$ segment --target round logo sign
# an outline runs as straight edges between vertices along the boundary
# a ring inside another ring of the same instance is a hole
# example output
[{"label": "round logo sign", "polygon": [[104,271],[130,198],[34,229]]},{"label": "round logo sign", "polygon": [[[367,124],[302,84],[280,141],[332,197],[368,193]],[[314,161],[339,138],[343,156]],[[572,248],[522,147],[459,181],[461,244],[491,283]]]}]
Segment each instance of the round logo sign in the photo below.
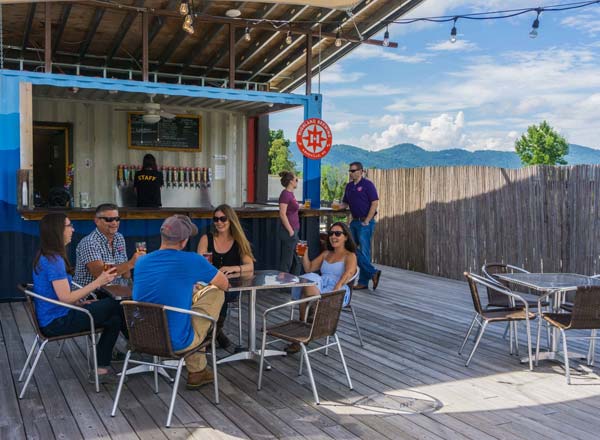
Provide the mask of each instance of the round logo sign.
[{"label": "round logo sign", "polygon": [[306,157],[312,159],[320,159],[329,153],[332,145],[332,135],[330,127],[322,120],[318,118],[311,118],[304,121],[299,127],[297,131],[296,142],[301,153]]}]

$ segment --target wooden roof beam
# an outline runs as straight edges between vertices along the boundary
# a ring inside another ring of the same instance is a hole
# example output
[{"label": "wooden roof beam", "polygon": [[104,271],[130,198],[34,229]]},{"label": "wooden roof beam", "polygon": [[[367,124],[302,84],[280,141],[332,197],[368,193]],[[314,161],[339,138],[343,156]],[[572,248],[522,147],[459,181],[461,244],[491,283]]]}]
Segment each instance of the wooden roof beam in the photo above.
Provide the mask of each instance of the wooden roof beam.
[{"label": "wooden roof beam", "polygon": [[54,41],[52,51],[52,55],[55,56],[61,39],[69,17],[72,8],[72,4],[68,3],[63,5],[63,7],[58,27],[55,32],[54,37]]},{"label": "wooden roof beam", "polygon": [[[118,31],[114,39],[111,47],[108,52],[107,57],[105,64],[106,65],[110,64],[114,56],[121,45],[124,39],[131,27],[134,21],[139,14],[130,10],[122,21]],[[144,2],[143,0],[137,0],[134,2],[134,6],[143,6]]]},{"label": "wooden roof beam", "polygon": [[80,47],[79,53],[79,57],[80,61],[84,58],[87,51],[90,45],[99,25],[106,10],[105,8],[99,8],[97,7],[91,20],[88,26],[88,30],[85,39]]},{"label": "wooden roof beam", "polygon": [[29,43],[29,39],[31,31],[33,20],[35,15],[36,7],[36,3],[30,3],[27,17],[23,37],[21,47],[21,52],[20,57],[23,59],[24,53]]},{"label": "wooden roof beam", "polygon": [[[150,27],[148,34],[148,41],[150,45],[163,26],[167,19],[162,16],[155,16]],[[143,44],[140,44],[138,48],[133,52],[133,56],[136,61],[142,56]],[[167,10],[173,10],[179,4],[180,0],[169,0],[169,2],[165,8]],[[133,11],[136,12],[143,12],[139,10],[144,8],[139,8]]]},{"label": "wooden roof beam", "polygon": [[45,11],[44,38],[45,42],[44,46],[45,64],[45,73],[52,73],[52,45],[51,40],[52,34],[51,25],[51,3],[45,3]]},{"label": "wooden roof beam", "polygon": [[[262,10],[258,11],[252,16],[247,18],[255,19],[261,16],[267,19],[281,4],[272,4],[274,5],[265,4]],[[208,76],[216,66],[224,61],[227,54],[221,54],[220,56],[214,57],[210,64],[208,64],[204,73],[205,76]],[[236,46],[243,42],[245,32],[245,28],[239,27],[236,31]]]}]

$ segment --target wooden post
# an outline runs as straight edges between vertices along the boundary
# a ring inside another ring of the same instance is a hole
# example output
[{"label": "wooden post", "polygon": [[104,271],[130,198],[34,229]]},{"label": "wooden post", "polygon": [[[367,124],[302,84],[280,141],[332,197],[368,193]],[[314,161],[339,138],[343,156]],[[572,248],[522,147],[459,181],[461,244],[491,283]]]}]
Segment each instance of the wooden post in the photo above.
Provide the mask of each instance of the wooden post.
[{"label": "wooden post", "polygon": [[142,14],[142,37],[143,41],[142,54],[142,76],[143,81],[147,82],[149,78],[149,63],[148,56],[149,44],[148,35],[149,19],[148,12],[144,11]]},{"label": "wooden post", "polygon": [[311,86],[312,86],[311,82],[312,74],[312,48],[313,44],[312,37],[312,33],[306,33],[306,74],[305,72],[306,80],[306,95],[311,95]]},{"label": "wooden post", "polygon": [[229,88],[235,89],[235,67],[236,69],[235,62],[235,28],[233,24],[229,24]]},{"label": "wooden post", "polygon": [[45,45],[44,49],[45,65],[45,73],[52,73],[52,55],[51,32],[51,5],[48,1],[45,5]]}]

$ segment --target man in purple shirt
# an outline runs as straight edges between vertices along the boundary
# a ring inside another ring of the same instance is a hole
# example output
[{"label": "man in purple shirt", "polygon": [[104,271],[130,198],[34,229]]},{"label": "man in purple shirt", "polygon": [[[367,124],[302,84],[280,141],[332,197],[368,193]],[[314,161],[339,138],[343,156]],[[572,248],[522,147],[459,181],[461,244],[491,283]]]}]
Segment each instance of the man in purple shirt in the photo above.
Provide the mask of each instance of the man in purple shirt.
[{"label": "man in purple shirt", "polygon": [[350,229],[354,239],[358,246],[357,253],[358,264],[360,269],[360,274],[358,283],[354,288],[359,290],[368,288],[369,280],[372,280],[373,291],[377,288],[381,272],[374,267],[371,262],[371,241],[375,226],[375,220],[374,218],[377,213],[379,199],[377,191],[373,183],[369,180],[363,177],[363,165],[359,162],[352,162],[349,167],[350,179],[352,180],[346,185],[342,207],[348,206],[351,212],[352,220],[350,223]]}]

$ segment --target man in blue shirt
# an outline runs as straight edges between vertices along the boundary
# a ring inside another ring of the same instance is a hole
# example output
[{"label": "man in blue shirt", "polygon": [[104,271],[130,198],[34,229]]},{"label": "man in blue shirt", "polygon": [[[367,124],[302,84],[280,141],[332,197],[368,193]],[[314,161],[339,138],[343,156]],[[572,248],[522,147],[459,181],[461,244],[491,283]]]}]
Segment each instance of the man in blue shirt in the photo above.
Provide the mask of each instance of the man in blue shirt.
[{"label": "man in blue shirt", "polygon": [[[133,287],[133,300],[165,305],[195,311],[217,319],[224,300],[224,292],[229,286],[226,276],[209,263],[203,256],[190,252],[184,252],[190,237],[198,234],[198,229],[186,215],[175,215],[166,219],[161,226],[161,245],[159,250],[139,258],[135,267],[135,277]],[[202,343],[207,334],[211,324],[208,320],[168,311],[167,315],[172,347],[175,352],[186,351]],[[187,389],[195,389],[214,380],[213,372],[207,367],[206,354],[197,352],[185,358],[188,371]],[[203,290],[201,295],[193,295],[196,283],[215,286]]]},{"label": "man in blue shirt", "polygon": [[349,167],[350,179],[352,180],[346,185],[342,207],[346,207],[346,205],[350,208],[352,219],[350,223],[350,229],[355,241],[358,246],[357,253],[358,265],[360,269],[360,274],[358,282],[354,288],[359,290],[368,288],[369,280],[372,280],[373,291],[377,288],[381,272],[374,267],[371,262],[371,241],[375,226],[375,220],[374,218],[377,213],[379,199],[377,191],[373,183],[369,180],[363,177],[363,165],[359,162],[352,162]]}]

